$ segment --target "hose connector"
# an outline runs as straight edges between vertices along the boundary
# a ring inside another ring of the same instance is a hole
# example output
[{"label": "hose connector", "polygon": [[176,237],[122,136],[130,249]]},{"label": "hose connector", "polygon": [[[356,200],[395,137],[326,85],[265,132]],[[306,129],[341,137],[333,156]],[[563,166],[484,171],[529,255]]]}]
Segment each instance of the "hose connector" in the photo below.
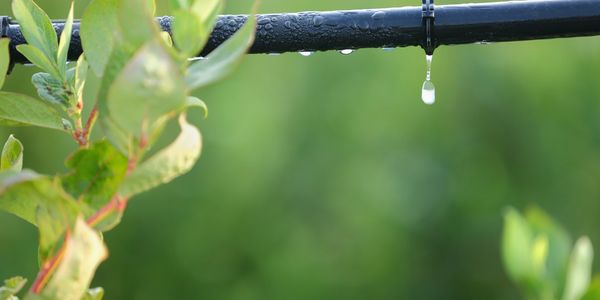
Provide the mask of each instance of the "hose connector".
[{"label": "hose connector", "polygon": [[424,36],[421,47],[424,49],[427,55],[432,55],[436,47],[436,43],[434,37],[434,23],[435,19],[434,0],[422,0],[422,24],[424,32]]},{"label": "hose connector", "polygon": [[8,30],[11,20],[10,22],[10,17],[6,16],[0,16],[0,37],[5,38],[3,37],[8,37]]}]

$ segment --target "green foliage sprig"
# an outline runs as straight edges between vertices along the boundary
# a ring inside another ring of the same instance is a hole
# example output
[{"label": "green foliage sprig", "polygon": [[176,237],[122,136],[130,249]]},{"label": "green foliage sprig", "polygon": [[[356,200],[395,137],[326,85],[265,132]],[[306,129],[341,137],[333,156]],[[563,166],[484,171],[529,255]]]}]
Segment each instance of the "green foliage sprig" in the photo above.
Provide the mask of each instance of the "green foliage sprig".
[{"label": "green foliage sprig", "polygon": [[511,208],[506,211],[504,219],[504,226],[501,250],[505,269],[512,280],[519,286],[524,299],[539,300],[600,300],[600,278],[592,280],[593,247],[589,238],[585,236],[579,238],[574,244],[566,230],[560,225],[538,208],[534,207],[527,210],[524,215]]},{"label": "green foliage sprig", "polygon": [[[155,4],[153,0],[94,0],[88,6],[81,21],[81,35],[84,54],[74,63],[68,63],[67,59],[74,17],[72,4],[59,39],[46,13],[31,0],[12,0],[13,12],[28,43],[16,49],[43,72],[33,74],[32,81],[40,98],[0,90],[0,124],[11,126],[37,126],[61,131],[71,135],[79,147],[66,161],[68,173],[51,176],[43,175],[23,168],[23,145],[11,135],[6,143],[0,157],[0,208],[25,220],[39,229],[39,272],[24,299],[59,299],[64,300],[101,299],[105,292],[100,288],[88,289],[96,269],[108,255],[100,234],[114,228],[120,221],[130,198],[184,174],[192,168],[201,153],[202,143],[200,131],[186,120],[186,110],[191,107],[200,107],[206,111],[206,105],[199,99],[191,96],[191,91],[213,83],[223,78],[235,68],[253,40],[255,20],[251,17],[236,34],[204,59],[193,62],[189,60],[203,49],[223,6],[220,0],[171,0],[175,18],[171,36],[161,31],[154,18]],[[171,144],[146,157],[167,123],[176,118],[182,131]],[[27,283],[21,276],[6,280],[0,291],[0,300],[18,299],[16,295]],[[0,89],[9,66],[9,39],[0,39]],[[86,82],[95,78],[101,82],[97,94],[84,93]],[[93,142],[90,137],[97,121],[102,128],[104,135]],[[84,107],[92,107],[90,114],[84,117]]]}]

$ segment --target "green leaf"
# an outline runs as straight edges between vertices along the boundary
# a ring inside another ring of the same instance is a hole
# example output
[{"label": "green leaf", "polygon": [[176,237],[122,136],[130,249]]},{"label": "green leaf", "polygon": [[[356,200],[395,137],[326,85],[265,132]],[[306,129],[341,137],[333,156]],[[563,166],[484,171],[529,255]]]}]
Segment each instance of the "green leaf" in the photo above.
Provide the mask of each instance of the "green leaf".
[{"label": "green leaf", "polygon": [[255,17],[251,16],[238,32],[212,52],[206,57],[207,59],[197,61],[191,65],[185,78],[187,84],[190,89],[195,89],[203,87],[219,81],[228,75],[238,66],[247,50],[253,44],[256,24]]},{"label": "green leaf", "polygon": [[126,1],[121,1],[117,15],[123,42],[125,43],[134,51],[159,36],[160,30],[158,25],[153,16],[155,5],[153,0],[130,0]]},{"label": "green leaf", "polygon": [[9,170],[0,173],[0,209],[17,216],[37,226],[38,224],[36,215],[40,206],[51,207],[62,207],[74,211],[78,211],[77,204],[67,193],[63,191],[59,182],[49,177],[40,175],[30,170],[25,170],[18,172]]},{"label": "green leaf", "polygon": [[185,9],[189,8],[190,4],[190,0],[170,0],[169,3],[172,10]]},{"label": "green leaf", "polygon": [[186,108],[195,107],[202,109],[205,118],[209,117],[208,116],[208,107],[205,102],[198,98],[191,96],[190,95],[187,99],[187,101]]},{"label": "green leaf", "polygon": [[[163,132],[168,122],[172,117],[172,116],[176,115],[181,112],[185,111],[185,106],[181,108],[176,112],[172,114],[166,115],[160,118],[155,121],[152,127],[152,129],[147,141],[147,144],[151,146],[152,145],[159,139]],[[142,148],[142,153],[139,153],[140,157],[143,157],[144,153],[143,152],[144,148],[143,150]]]},{"label": "green leaf", "polygon": [[[89,67],[88,63],[84,55],[81,55],[78,60],[75,69],[75,73],[73,86],[75,94],[79,97],[76,98],[81,98],[83,94],[84,89],[87,77],[87,74]],[[70,103],[73,105],[76,103]]]},{"label": "green leaf", "polygon": [[89,148],[79,150],[66,161],[66,165],[71,171],[62,178],[63,186],[73,197],[78,198],[80,202],[86,203],[92,208],[96,210],[106,205],[115,194],[127,171],[128,159],[116,149],[108,141],[101,141],[91,145]]},{"label": "green leaf", "polygon": [[588,237],[583,237],[578,240],[573,248],[568,269],[567,278],[564,293],[563,300],[579,300],[586,292],[590,283],[591,279],[593,256],[593,248],[591,242]]},{"label": "green leaf", "polygon": [[70,10],[61,35],[59,45],[58,44],[57,62],[60,72],[63,76],[63,78],[66,77],[67,60],[68,50],[69,50],[72,33],[74,13],[74,2],[71,2]]},{"label": "green leaf", "polygon": [[169,53],[157,38],[144,46],[140,49],[115,80],[109,91],[107,105],[109,114],[116,124],[127,132],[139,138],[153,132],[153,126],[158,119],[183,107],[186,102],[186,88],[179,68]]},{"label": "green leaf", "polygon": [[170,34],[167,32],[161,32],[160,35],[160,37],[163,41],[165,45],[169,47],[173,47],[173,41]]},{"label": "green leaf", "polygon": [[56,79],[63,80],[64,78],[60,73],[55,63],[50,60],[45,56],[43,52],[34,46],[25,44],[26,45],[20,45],[15,48],[28,59],[32,63],[41,69],[48,73],[52,74]]},{"label": "green leaf", "polygon": [[122,47],[116,47],[113,52],[106,68],[105,74],[102,80],[98,96],[98,100],[97,104],[99,113],[99,122],[102,127],[107,138],[121,153],[128,154],[130,146],[130,136],[123,128],[119,127],[112,117],[110,116],[107,104],[107,99],[110,86],[113,84],[114,80],[122,71],[133,54]]},{"label": "green leaf", "polygon": [[191,11],[185,10],[179,10],[173,13],[174,19],[172,26],[173,41],[179,51],[186,57],[190,57],[198,55],[208,39],[208,34],[205,34],[204,25],[200,17]]},{"label": "green leaf", "polygon": [[191,8],[192,11],[199,15],[204,25],[205,33],[203,34],[210,35],[216,23],[218,16],[223,10],[223,0],[195,0]]},{"label": "green leaf", "polygon": [[0,170],[4,171],[7,170],[17,171],[17,172],[21,171],[23,162],[23,146],[21,142],[12,135],[10,135],[8,139],[3,148],[0,160]]},{"label": "green leaf", "polygon": [[177,47],[185,57],[192,57],[198,55],[205,45],[214,27],[217,18],[223,7],[221,0],[201,0],[195,2],[190,6],[189,1],[173,1],[171,6],[176,7],[172,29],[173,39]]},{"label": "green leaf", "polygon": [[63,190],[59,181],[49,177],[42,176],[27,170],[19,172],[9,170],[0,173],[0,209],[16,215],[38,227],[40,232],[40,261],[44,262],[55,253],[62,236],[74,221],[80,210],[80,205]]},{"label": "green leaf", "polygon": [[72,234],[66,241],[66,246],[63,258],[52,277],[45,288],[41,292],[40,297],[48,299],[75,300],[80,300],[86,295],[89,285],[98,266],[107,256],[107,250],[98,233],[89,227],[81,217],[77,221]]},{"label": "green leaf", "polygon": [[71,90],[67,87],[65,85],[63,81],[55,79],[55,77],[48,73],[39,72],[41,73],[35,73],[32,77],[32,83],[36,88],[38,94],[41,99],[48,101],[53,104],[60,105],[64,107],[69,107],[69,100],[71,97]]},{"label": "green leaf", "polygon": [[201,134],[197,128],[186,121],[184,113],[179,118],[181,133],[173,143],[150,158],[141,164],[126,178],[121,187],[119,192],[122,196],[127,197],[146,191],[157,186],[168,182],[190,171],[199,157],[201,152],[202,144]]},{"label": "green leaf", "polygon": [[37,206],[36,215],[36,224],[38,225],[39,235],[38,258],[39,265],[41,266],[50,259],[51,259],[56,252],[60,247],[59,242],[61,238],[70,224],[66,214],[62,214],[60,210],[53,209],[44,205]]},{"label": "green leaf", "polygon": [[145,7],[147,7],[147,9],[151,18],[154,18],[154,16],[156,13],[157,8],[155,0],[145,0]]},{"label": "green leaf", "polygon": [[571,242],[569,236],[563,228],[537,207],[526,210],[525,218],[513,209],[509,209],[505,215],[505,224],[502,245],[502,254],[505,267],[509,275],[521,288],[525,298],[538,299],[554,299],[563,293],[563,287]]},{"label": "green leaf", "polygon": [[532,240],[531,249],[531,261],[533,273],[538,274],[542,274],[545,270],[548,257],[549,247],[549,242],[548,237],[544,234],[540,234]]},{"label": "green leaf", "polygon": [[532,276],[531,259],[532,248],[531,243],[533,235],[525,219],[515,210],[511,208],[505,212],[504,219],[504,227],[502,239],[502,256],[505,267],[509,275],[514,281],[519,282],[525,281]]},{"label": "green leaf", "polygon": [[48,128],[57,130],[66,131],[61,114],[51,105],[34,98],[25,95],[7,92],[0,92],[0,120],[3,120],[22,124]]},{"label": "green leaf", "polygon": [[21,30],[25,38],[30,45],[40,50],[48,60],[52,62],[56,65],[57,49],[57,45],[58,45],[56,32],[47,14],[31,0],[13,0],[12,5],[13,13],[21,26]]},{"label": "green leaf", "polygon": [[60,247],[60,242],[67,229],[73,225],[80,211],[79,205],[62,189],[59,179],[52,180],[53,191],[46,191],[47,195],[37,207],[35,212],[36,216],[36,222],[40,233],[39,244],[39,260],[41,266],[54,256]]},{"label": "green leaf", "polygon": [[6,75],[8,71],[10,64],[10,58],[9,49],[10,39],[6,38],[1,38],[0,41],[0,89],[3,87],[5,80]]},{"label": "green leaf", "polygon": [[113,50],[115,46],[115,34],[120,28],[117,20],[118,0],[94,0],[88,7],[85,12],[81,21],[81,36],[83,49],[92,69],[97,76],[102,76]]},{"label": "green leaf", "polygon": [[565,281],[565,276],[571,248],[572,242],[570,237],[564,228],[540,209],[536,207],[530,207],[525,213],[525,217],[535,235],[545,235],[548,239],[548,254],[545,266],[545,271],[543,275],[543,280],[547,289],[552,291],[557,297],[562,294],[561,289]]},{"label": "green leaf", "polygon": [[5,280],[4,282],[4,286],[0,287],[0,300],[13,300],[17,299],[18,300],[15,295],[24,287],[27,281],[25,278],[18,276]]},{"label": "green leaf", "polygon": [[96,287],[98,288],[89,289],[86,293],[82,299],[83,300],[102,300],[102,299],[104,295],[104,289],[100,287]]},{"label": "green leaf", "polygon": [[120,127],[119,127],[111,117],[106,115],[102,116],[102,112],[101,114],[100,122],[105,133],[107,138],[115,148],[119,150],[122,154],[126,154],[129,152],[130,144],[130,136]]}]

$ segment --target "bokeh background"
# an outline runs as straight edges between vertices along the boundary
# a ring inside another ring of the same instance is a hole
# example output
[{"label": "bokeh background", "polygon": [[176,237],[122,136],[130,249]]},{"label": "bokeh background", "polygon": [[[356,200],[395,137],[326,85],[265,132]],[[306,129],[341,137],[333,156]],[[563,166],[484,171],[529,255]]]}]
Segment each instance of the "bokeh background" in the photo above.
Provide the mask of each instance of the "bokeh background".
[{"label": "bokeh background", "polygon": [[[195,93],[210,105],[210,117],[204,121],[196,111],[191,116],[202,129],[206,144],[201,160],[190,174],[133,200],[120,227],[105,235],[111,256],[100,268],[93,285],[106,287],[106,299],[515,299],[518,293],[503,272],[499,252],[503,209],[510,205],[521,209],[533,203],[546,210],[575,235],[586,234],[600,247],[600,37],[498,44],[443,47],[435,52],[432,78],[437,87],[438,103],[428,107],[420,101],[420,88],[425,75],[425,53],[419,48],[403,48],[388,52],[377,49],[360,50],[348,56],[332,52],[303,57],[294,53],[277,56],[249,55],[236,74],[219,85]],[[11,215],[0,213],[0,279],[19,274],[34,279],[37,267],[35,228]],[[64,171],[63,158],[76,147],[67,135],[36,128],[1,128],[0,139],[14,132],[25,144],[25,166],[50,174]],[[262,0],[261,12],[373,8],[420,4],[414,1],[384,0],[308,0],[296,1]],[[17,65],[4,89],[34,94],[29,79],[36,69]],[[53,19],[66,17],[68,0],[37,0]],[[228,12],[243,13],[248,1],[229,1]],[[0,14],[10,14],[10,1],[1,1]],[[88,1],[77,1],[79,17]],[[160,14],[166,14],[166,1],[160,1]],[[600,273],[599,259],[594,268]]]}]

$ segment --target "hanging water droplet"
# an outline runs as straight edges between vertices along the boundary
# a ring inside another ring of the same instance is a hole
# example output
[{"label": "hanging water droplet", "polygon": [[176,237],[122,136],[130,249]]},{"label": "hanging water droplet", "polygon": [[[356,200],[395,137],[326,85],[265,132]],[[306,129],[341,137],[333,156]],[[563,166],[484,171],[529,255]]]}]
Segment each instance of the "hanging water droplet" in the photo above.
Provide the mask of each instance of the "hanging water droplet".
[{"label": "hanging water droplet", "polygon": [[395,50],[395,48],[393,47],[383,47],[382,50],[388,52]]},{"label": "hanging water droplet", "polygon": [[426,80],[423,84],[422,89],[422,93],[421,97],[423,102],[428,105],[431,105],[435,103],[435,89],[434,85],[430,80]]},{"label": "hanging water droplet", "polygon": [[307,57],[312,55],[315,53],[312,51],[299,51],[301,52],[297,52],[301,55],[305,57]]},{"label": "hanging water droplet", "polygon": [[339,52],[344,55],[348,55],[353,53],[355,51],[352,49],[342,49],[344,50],[340,50]]},{"label": "hanging water droplet", "polygon": [[435,103],[435,87],[433,83],[431,81],[431,71],[432,59],[432,55],[426,55],[427,68],[426,77],[422,87],[422,101],[426,104],[431,105]]}]

